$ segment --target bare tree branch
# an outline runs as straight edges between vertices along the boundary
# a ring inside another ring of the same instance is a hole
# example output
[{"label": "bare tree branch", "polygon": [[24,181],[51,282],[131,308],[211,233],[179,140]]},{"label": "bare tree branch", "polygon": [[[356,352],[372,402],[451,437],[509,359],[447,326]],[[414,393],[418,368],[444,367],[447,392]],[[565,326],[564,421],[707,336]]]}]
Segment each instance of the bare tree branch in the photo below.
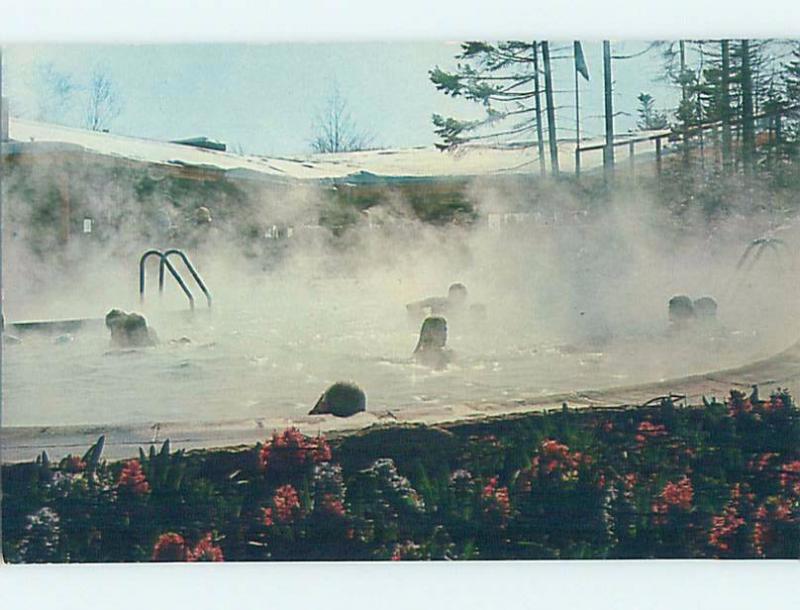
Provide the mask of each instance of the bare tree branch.
[{"label": "bare tree branch", "polygon": [[84,120],[85,127],[93,131],[100,131],[107,130],[111,122],[121,113],[121,103],[115,86],[109,74],[97,67],[92,73],[88,89],[88,98]]},{"label": "bare tree branch", "polygon": [[351,116],[347,101],[340,92],[338,87],[334,87],[323,108],[318,114],[312,127],[313,135],[311,143],[312,150],[317,153],[351,152],[368,149],[372,144],[374,137],[370,134],[357,128]]}]

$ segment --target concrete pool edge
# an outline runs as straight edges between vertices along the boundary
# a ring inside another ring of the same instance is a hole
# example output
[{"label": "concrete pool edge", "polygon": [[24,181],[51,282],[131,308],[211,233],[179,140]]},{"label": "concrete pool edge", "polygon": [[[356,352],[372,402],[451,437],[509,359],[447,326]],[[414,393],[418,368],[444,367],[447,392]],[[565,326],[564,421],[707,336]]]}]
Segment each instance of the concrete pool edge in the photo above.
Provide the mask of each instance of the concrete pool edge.
[{"label": "concrete pool edge", "polygon": [[662,381],[598,390],[575,391],[515,401],[467,402],[451,405],[429,405],[408,407],[395,411],[383,408],[344,419],[325,416],[258,418],[201,422],[156,422],[126,425],[94,425],[3,427],[0,431],[1,456],[3,464],[32,460],[44,449],[55,460],[69,453],[82,453],[101,435],[106,435],[104,457],[111,459],[124,459],[138,454],[138,448],[169,439],[174,449],[222,448],[251,444],[264,440],[274,431],[294,426],[309,435],[324,434],[332,437],[355,433],[371,427],[388,427],[398,425],[440,425],[540,412],[560,408],[566,402],[570,408],[609,407],[640,405],[656,397],[672,393],[685,396],[689,402],[699,403],[703,396],[725,397],[731,389],[763,385],[765,392],[779,386],[787,388],[795,394],[800,385],[800,340],[775,355],[738,367]]}]

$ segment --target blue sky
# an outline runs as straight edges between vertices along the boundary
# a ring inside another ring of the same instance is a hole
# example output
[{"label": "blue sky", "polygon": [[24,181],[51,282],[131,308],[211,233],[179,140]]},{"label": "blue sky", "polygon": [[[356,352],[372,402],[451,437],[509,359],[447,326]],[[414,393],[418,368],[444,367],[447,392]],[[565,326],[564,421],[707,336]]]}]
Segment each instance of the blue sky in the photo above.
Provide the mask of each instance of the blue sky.
[{"label": "blue sky", "polygon": [[[10,98],[12,115],[36,118],[45,89],[39,76],[41,67],[51,63],[55,70],[70,75],[76,85],[84,85],[95,67],[111,75],[123,104],[121,112],[111,125],[111,132],[163,140],[201,135],[221,140],[246,152],[279,155],[300,155],[308,153],[314,119],[335,85],[347,99],[354,122],[374,135],[375,145],[393,147],[428,145],[436,141],[431,122],[432,112],[463,118],[478,118],[483,111],[473,103],[448,98],[434,88],[426,72],[435,65],[452,69],[459,49],[457,43],[436,42],[338,43],[127,45],[21,45],[5,47],[5,94]],[[658,50],[642,56],[614,62],[616,129],[623,132],[635,125],[636,96],[644,90],[653,94],[657,107],[673,107],[678,95],[674,88],[658,80],[662,62]],[[603,106],[601,43],[587,41],[584,46],[591,77],[590,82],[581,81],[583,132],[588,135],[601,135]],[[553,62],[560,137],[574,137],[573,78],[571,51],[563,52],[570,57]],[[78,90],[59,122],[80,126],[83,101]],[[626,42],[613,44],[614,54],[632,54],[647,47],[643,42]]]}]

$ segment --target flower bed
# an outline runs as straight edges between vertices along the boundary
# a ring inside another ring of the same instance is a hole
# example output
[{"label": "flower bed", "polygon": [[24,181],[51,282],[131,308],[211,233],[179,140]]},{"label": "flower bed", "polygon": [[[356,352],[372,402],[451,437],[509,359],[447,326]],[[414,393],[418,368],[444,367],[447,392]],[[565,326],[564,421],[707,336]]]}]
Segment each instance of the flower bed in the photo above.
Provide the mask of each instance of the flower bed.
[{"label": "flower bed", "polygon": [[704,557],[739,558],[798,558],[800,550],[800,416],[790,396],[780,389],[766,401],[734,391],[726,402],[711,401],[696,407],[678,406],[667,398],[655,406],[621,409],[567,410],[440,427],[383,427],[329,441],[287,428],[254,447],[223,451],[171,452],[169,442],[134,459],[111,464],[101,460],[102,439],[81,457],[68,455],[55,465],[45,453],[34,462],[3,466],[3,549],[6,560],[13,562],[482,559]]}]

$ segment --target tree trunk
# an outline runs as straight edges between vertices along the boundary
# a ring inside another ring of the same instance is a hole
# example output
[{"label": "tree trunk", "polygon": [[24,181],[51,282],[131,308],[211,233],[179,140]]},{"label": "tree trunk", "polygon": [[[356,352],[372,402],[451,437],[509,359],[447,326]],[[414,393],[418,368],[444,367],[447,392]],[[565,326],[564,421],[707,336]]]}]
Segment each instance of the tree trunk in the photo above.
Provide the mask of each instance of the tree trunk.
[{"label": "tree trunk", "polygon": [[721,43],[722,65],[721,70],[721,106],[720,111],[722,126],[722,162],[724,173],[730,173],[733,165],[732,150],[731,123],[730,90],[730,40],[723,40]]},{"label": "tree trunk", "polygon": [[745,39],[741,41],[742,64],[741,68],[742,108],[742,157],[744,169],[747,174],[753,174],[755,167],[755,134],[753,100],[753,89],[749,40]]},{"label": "tree trunk", "polygon": [[681,106],[683,110],[682,125],[682,139],[683,161],[685,167],[689,166],[689,136],[688,97],[688,91],[686,79],[686,68],[685,43],[682,39],[679,43],[680,69],[681,99]]},{"label": "tree trunk", "polygon": [[535,109],[537,140],[537,145],[540,169],[540,173],[543,177],[546,173],[546,168],[544,147],[542,121],[540,81],[539,82],[538,48],[540,43],[533,42],[533,60],[534,82]]},{"label": "tree trunk", "polygon": [[548,137],[551,162],[551,171],[553,175],[558,175],[559,171],[558,150],[555,113],[553,98],[553,93],[551,67],[548,41],[541,42],[545,76],[545,85],[546,107],[548,122]]},{"label": "tree trunk", "polygon": [[610,41],[603,41],[604,77],[605,126],[605,144],[603,162],[606,178],[612,174],[614,166],[614,149],[613,145],[614,141],[613,112],[612,85],[611,58]]}]

